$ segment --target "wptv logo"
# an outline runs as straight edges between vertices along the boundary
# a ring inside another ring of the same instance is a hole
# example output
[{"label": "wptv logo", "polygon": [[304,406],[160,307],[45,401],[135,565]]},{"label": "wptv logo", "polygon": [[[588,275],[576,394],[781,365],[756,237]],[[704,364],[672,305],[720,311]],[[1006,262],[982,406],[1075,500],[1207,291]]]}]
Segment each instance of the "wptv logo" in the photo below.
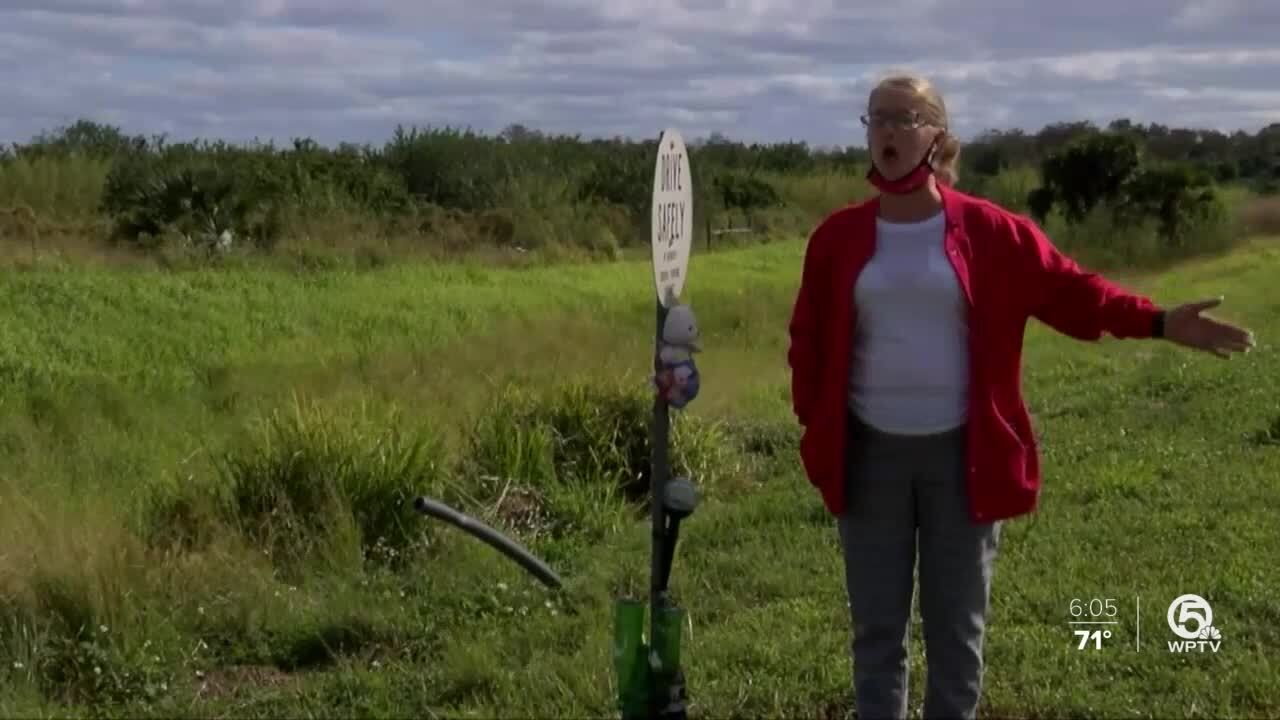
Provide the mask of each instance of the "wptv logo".
[{"label": "wptv logo", "polygon": [[1169,641],[1169,652],[1218,652],[1221,645],[1222,634],[1213,624],[1213,611],[1208,602],[1200,596],[1193,594],[1185,594],[1172,601],[1167,613],[1167,621],[1172,632],[1183,639]]}]

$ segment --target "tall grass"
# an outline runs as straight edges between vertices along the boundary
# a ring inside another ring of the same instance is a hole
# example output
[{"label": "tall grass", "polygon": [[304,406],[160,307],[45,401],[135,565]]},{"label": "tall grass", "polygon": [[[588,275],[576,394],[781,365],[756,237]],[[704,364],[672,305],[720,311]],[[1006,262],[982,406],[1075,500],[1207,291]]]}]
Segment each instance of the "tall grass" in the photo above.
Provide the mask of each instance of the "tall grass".
[{"label": "tall grass", "polygon": [[1265,196],[1246,198],[1239,202],[1237,211],[1240,224],[1245,232],[1258,235],[1275,236],[1280,236],[1280,195]]},{"label": "tall grass", "polygon": [[837,208],[863,200],[875,192],[862,174],[854,171],[815,173],[801,176],[763,175],[775,187],[787,206],[797,208],[806,219],[820,218]]},{"label": "tall grass", "polygon": [[112,164],[110,159],[77,155],[67,156],[19,157],[0,163],[0,208],[30,207],[42,221],[49,224],[90,222],[98,217],[105,183]]},{"label": "tall grass", "polygon": [[1217,254],[1244,243],[1249,237],[1237,218],[1212,219],[1198,223],[1186,229],[1185,237],[1176,242],[1160,235],[1155,220],[1146,220],[1121,226],[1116,224],[1110,207],[1100,206],[1095,208],[1080,222],[1067,222],[1060,213],[1054,213],[1047,220],[1044,229],[1056,246],[1088,266],[1099,269],[1158,269],[1190,258]]},{"label": "tall grass", "polygon": [[970,191],[987,198],[1013,211],[1025,214],[1029,211],[1027,200],[1028,195],[1042,184],[1039,173],[1035,168],[1024,166],[1008,169],[994,176],[984,177],[971,182],[969,178],[962,178],[962,187],[972,183]]}]

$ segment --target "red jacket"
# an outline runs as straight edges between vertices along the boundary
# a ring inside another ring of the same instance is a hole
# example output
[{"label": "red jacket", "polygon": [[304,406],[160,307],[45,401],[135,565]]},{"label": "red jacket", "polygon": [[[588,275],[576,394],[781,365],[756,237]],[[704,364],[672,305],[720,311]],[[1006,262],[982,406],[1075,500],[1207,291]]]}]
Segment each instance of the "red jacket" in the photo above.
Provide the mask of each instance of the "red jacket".
[{"label": "red jacket", "polygon": [[[1063,334],[1083,340],[1098,340],[1106,332],[1117,338],[1152,338],[1158,307],[1147,298],[1134,294],[1083,268],[1057,250],[1031,219],[956,190],[940,186],[946,218],[945,249],[968,301],[970,379],[968,413],[968,466],[966,470],[971,519],[985,523],[1020,515],[1036,509],[1041,481],[1037,442],[1021,390],[1021,353],[1026,321],[1033,316]],[[800,448],[805,471],[831,513],[839,516],[845,508],[845,447],[852,338],[855,330],[854,286],[859,274],[874,252],[878,196],[832,213],[813,232],[806,251],[800,285],[789,326],[792,405],[803,431]]]}]

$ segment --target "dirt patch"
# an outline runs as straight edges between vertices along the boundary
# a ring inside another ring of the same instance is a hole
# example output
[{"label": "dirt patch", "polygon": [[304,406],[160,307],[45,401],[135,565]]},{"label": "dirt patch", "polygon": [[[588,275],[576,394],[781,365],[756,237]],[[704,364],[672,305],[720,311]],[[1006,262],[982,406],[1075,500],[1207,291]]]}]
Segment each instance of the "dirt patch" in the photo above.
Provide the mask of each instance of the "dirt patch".
[{"label": "dirt patch", "polygon": [[854,711],[852,700],[843,699],[827,703],[819,708],[814,716],[818,720],[850,720],[857,717]]},{"label": "dirt patch", "polygon": [[495,512],[504,524],[513,529],[531,535],[537,535],[548,530],[550,521],[546,511],[546,498],[534,488],[508,486],[495,504]]},{"label": "dirt patch", "polygon": [[194,683],[197,697],[203,699],[214,699],[234,697],[249,691],[260,690],[264,688],[287,689],[296,685],[301,681],[297,675],[288,673],[272,666],[258,665],[245,665],[220,668],[197,674]]}]

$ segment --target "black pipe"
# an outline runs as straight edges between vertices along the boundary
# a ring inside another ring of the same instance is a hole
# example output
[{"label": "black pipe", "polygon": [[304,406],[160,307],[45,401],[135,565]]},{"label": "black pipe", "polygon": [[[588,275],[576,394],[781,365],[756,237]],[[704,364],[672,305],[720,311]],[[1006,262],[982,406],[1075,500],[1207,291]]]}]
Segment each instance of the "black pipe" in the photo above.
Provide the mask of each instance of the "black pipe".
[{"label": "black pipe", "polygon": [[522,546],[491,527],[436,500],[420,496],[414,500],[414,508],[419,512],[450,523],[487,543],[515,561],[549,587],[558,589],[563,585],[560,577],[545,563]]}]

